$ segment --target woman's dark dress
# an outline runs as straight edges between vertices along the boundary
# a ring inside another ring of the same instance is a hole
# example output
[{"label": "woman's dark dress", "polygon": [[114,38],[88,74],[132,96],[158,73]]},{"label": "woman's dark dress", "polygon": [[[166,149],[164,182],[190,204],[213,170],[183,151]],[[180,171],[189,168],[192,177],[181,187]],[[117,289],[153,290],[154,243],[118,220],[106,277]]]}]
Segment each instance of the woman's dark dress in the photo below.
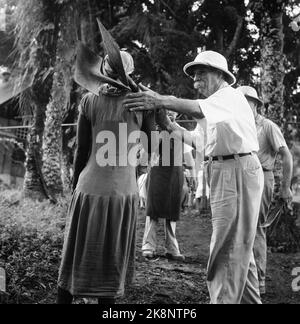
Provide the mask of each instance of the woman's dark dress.
[{"label": "woman's dark dress", "polygon": [[156,220],[161,218],[173,221],[178,221],[180,216],[184,177],[182,166],[174,166],[174,161],[177,161],[176,155],[180,154],[179,158],[182,162],[182,150],[176,150],[176,146],[171,141],[170,158],[170,166],[163,166],[162,161],[162,147],[160,144],[160,154],[159,165],[151,168],[148,185],[147,208],[146,207],[147,214],[151,219]]}]

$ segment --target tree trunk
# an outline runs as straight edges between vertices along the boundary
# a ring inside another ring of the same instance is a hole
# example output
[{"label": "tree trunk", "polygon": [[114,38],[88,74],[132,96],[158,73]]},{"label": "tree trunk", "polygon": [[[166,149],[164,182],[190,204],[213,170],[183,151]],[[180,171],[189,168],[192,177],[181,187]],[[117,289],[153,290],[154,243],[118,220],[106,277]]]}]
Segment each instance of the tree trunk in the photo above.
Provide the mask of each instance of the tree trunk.
[{"label": "tree trunk", "polygon": [[271,12],[266,10],[262,25],[262,40],[261,53],[262,59],[261,63],[262,69],[262,73],[261,77],[262,81],[262,96],[265,103],[266,115],[280,126],[283,127],[284,113],[284,85],[285,69],[284,65],[285,61],[285,56],[283,53],[284,42],[283,23],[283,10]]},{"label": "tree trunk", "polygon": [[[30,131],[26,163],[26,172],[24,182],[24,193],[26,197],[33,198],[49,198],[48,191],[42,173],[42,147],[44,127],[46,108],[49,102],[53,79],[53,69],[56,59],[56,48],[58,36],[59,9],[60,5],[55,2],[51,2],[46,0],[34,0],[23,2],[20,5],[20,19],[23,21],[19,23],[18,34],[18,48],[21,55],[19,65],[23,75],[30,75],[32,82],[31,93],[34,110],[32,123],[33,125]],[[26,29],[29,33],[25,33]]]},{"label": "tree trunk", "polygon": [[72,187],[72,164],[70,161],[69,152],[65,151],[65,153],[63,150],[62,161],[62,177],[64,189],[67,192],[71,191]]},{"label": "tree trunk", "polygon": [[62,176],[63,161],[62,138],[62,128],[63,118],[68,108],[73,84],[73,71],[77,41],[76,33],[75,10],[69,3],[61,9],[60,15],[60,33],[57,45],[56,60],[55,70],[52,91],[52,99],[47,108],[46,123],[44,136],[43,157],[43,172],[50,195],[54,198],[58,195],[63,195],[63,183]]},{"label": "tree trunk", "polygon": [[25,197],[29,197],[33,199],[43,199],[47,197],[47,196],[41,175],[41,159],[42,137],[44,127],[45,109],[43,105],[39,107],[35,107],[35,109],[33,121],[33,125],[30,131],[26,159],[25,167],[26,169],[24,183],[24,191]]},{"label": "tree trunk", "polygon": [[48,198],[47,187],[46,189],[42,173],[42,146],[44,126],[46,107],[49,101],[52,82],[52,76],[49,74],[45,81],[43,78],[46,71],[51,71],[55,60],[55,53],[57,34],[56,28],[42,31],[37,39],[36,49],[31,54],[34,58],[34,65],[38,68],[38,72],[32,88],[35,110],[33,120],[32,122],[33,126],[30,132],[27,154],[26,165],[26,170],[24,182],[24,191],[25,197],[36,199]]},{"label": "tree trunk", "polygon": [[52,100],[47,107],[45,128],[43,144],[43,173],[47,187],[51,196],[61,195],[63,194],[62,171],[62,122],[63,118],[62,118],[66,103],[66,96],[64,90],[64,80],[62,72],[58,71],[54,74],[52,93]]},{"label": "tree trunk", "polygon": [[[100,41],[98,37],[97,36],[99,33],[98,26],[96,21],[97,3],[91,0],[88,0],[86,4],[85,5],[85,10],[82,9],[80,22],[81,26],[81,34],[80,36],[82,41],[90,47],[93,51],[97,52],[99,49]],[[99,44],[97,43],[99,40]]]},{"label": "tree trunk", "polygon": [[[264,0],[263,5],[263,9],[264,15],[261,28],[262,34],[262,41],[261,52],[262,58],[261,62],[262,70],[262,96],[265,103],[265,109],[264,114],[280,126],[283,132],[285,127],[284,121],[285,105],[284,94],[285,62],[286,58],[284,54],[284,41],[283,20],[284,8],[286,1],[271,2]],[[268,233],[268,242],[270,246],[274,247],[286,252],[295,250],[298,245],[294,229],[296,228],[292,212],[285,208],[285,213],[276,229],[273,233]],[[282,170],[282,161],[278,158],[275,165],[275,193],[274,200],[278,202],[283,175]]]},{"label": "tree trunk", "polygon": [[[283,11],[284,1],[281,1],[281,6],[278,1],[277,6],[272,5],[268,2],[264,0],[264,6],[263,10],[264,14],[262,21],[261,32],[262,33],[261,60],[262,73],[261,76],[262,96],[265,103],[265,108],[264,115],[272,120],[283,129],[284,127],[284,112],[285,108],[284,101],[284,87],[285,69],[284,64],[285,60],[285,56],[283,52],[284,46],[283,19]],[[282,177],[282,164],[280,160],[276,164],[275,178],[276,176],[276,193],[278,194]]]}]

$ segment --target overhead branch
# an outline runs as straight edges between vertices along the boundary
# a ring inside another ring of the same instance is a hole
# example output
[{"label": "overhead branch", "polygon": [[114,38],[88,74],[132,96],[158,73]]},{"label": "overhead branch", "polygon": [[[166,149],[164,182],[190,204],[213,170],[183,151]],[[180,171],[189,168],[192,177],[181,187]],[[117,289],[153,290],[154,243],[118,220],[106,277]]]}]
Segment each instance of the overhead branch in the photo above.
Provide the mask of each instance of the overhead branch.
[{"label": "overhead branch", "polygon": [[220,53],[224,53],[224,31],[220,26],[216,26],[215,28],[216,38],[216,50],[220,52]]},{"label": "overhead branch", "polygon": [[160,0],[160,1],[163,5],[164,6],[167,8],[174,18],[175,19],[180,23],[184,25],[186,27],[187,27],[186,22],[185,20],[184,20],[176,14],[176,13],[164,0]]},{"label": "overhead branch", "polygon": [[294,19],[292,20],[295,20],[299,18],[300,18],[300,13],[298,14],[292,18]]},{"label": "overhead branch", "polygon": [[235,50],[237,46],[238,42],[240,38],[244,23],[244,17],[243,17],[239,15],[238,16],[237,24],[234,36],[231,43],[225,53],[225,55],[227,58],[230,57]]},{"label": "overhead branch", "polygon": [[[246,11],[254,9],[252,8],[258,4],[254,1],[250,0],[247,6],[246,7]],[[260,2],[260,7],[262,5]]]}]

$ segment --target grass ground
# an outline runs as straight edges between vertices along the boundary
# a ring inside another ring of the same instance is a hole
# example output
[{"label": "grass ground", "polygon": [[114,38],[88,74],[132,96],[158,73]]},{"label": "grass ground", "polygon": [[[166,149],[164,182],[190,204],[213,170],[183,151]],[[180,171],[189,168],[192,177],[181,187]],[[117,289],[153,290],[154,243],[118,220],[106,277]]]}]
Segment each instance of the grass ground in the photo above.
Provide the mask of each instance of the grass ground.
[{"label": "grass ground", "polygon": [[[135,286],[130,288],[126,297],[119,302],[124,303],[202,303],[209,303],[209,298],[206,286],[206,269],[209,253],[209,246],[211,231],[210,219],[201,217],[197,212],[193,211],[183,215],[178,225],[178,238],[182,252],[186,255],[186,261],[183,263],[170,262],[164,258],[164,241],[163,224],[160,225],[159,238],[160,248],[159,253],[161,256],[158,262],[145,262],[141,256],[141,244],[145,214],[141,211],[139,216],[138,237],[137,278]],[[292,287],[292,283],[295,278],[291,275],[294,268],[300,267],[300,253],[296,254],[289,254],[269,253],[269,265],[267,283],[267,293],[263,300],[264,304],[300,304],[300,293],[293,292]]]},{"label": "grass ground", "polygon": [[[40,304],[50,304],[55,302],[56,294],[56,283],[63,238],[64,219],[67,211],[68,199],[63,199],[57,207],[46,203],[35,203],[21,200],[17,193],[10,192],[0,196],[0,263],[5,269],[7,273],[7,288],[8,296],[2,299],[3,303]],[[157,262],[146,262],[141,256],[141,245],[144,227],[145,212],[141,210],[138,217],[137,240],[136,280],[133,286],[128,287],[126,295],[118,302],[122,304],[140,304],[149,303],[182,304],[196,303],[203,304],[210,303],[206,283],[206,266],[208,261],[211,226],[209,217],[200,216],[196,211],[191,211],[184,214],[178,224],[178,238],[182,252],[187,257],[184,263],[171,262],[164,258],[164,235],[163,224],[159,227],[158,238],[160,247],[158,251],[160,258]],[[265,304],[300,304],[300,293],[293,292],[292,283],[295,278],[291,275],[294,268],[300,267],[300,254],[290,254],[270,253],[267,283],[267,294],[264,299]],[[83,303],[81,299],[76,303]]]}]

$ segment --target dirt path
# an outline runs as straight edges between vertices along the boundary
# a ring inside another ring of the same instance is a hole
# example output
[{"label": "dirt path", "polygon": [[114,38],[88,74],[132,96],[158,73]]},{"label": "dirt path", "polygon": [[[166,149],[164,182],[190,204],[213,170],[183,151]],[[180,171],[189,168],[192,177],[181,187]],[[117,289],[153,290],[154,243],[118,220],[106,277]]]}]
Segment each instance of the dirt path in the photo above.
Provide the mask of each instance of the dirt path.
[{"label": "dirt path", "polygon": [[[127,295],[119,302],[138,304],[151,303],[182,304],[197,303],[204,304],[209,303],[209,298],[206,283],[206,268],[209,252],[209,245],[211,232],[210,219],[206,218],[200,217],[196,211],[190,212],[182,216],[178,226],[178,238],[181,249],[186,258],[185,263],[170,262],[164,258],[164,234],[162,221],[158,234],[160,250],[159,251],[160,259],[155,262],[148,262],[144,261],[141,255],[141,245],[144,227],[144,222],[145,216],[142,210],[139,215],[138,230],[137,272],[135,285],[127,290]],[[287,255],[274,253],[269,255],[269,269],[267,283],[267,288],[268,292],[264,299],[264,303],[269,304],[300,304],[300,293],[293,292],[292,287],[292,270],[297,267],[300,267],[300,254]]]}]

